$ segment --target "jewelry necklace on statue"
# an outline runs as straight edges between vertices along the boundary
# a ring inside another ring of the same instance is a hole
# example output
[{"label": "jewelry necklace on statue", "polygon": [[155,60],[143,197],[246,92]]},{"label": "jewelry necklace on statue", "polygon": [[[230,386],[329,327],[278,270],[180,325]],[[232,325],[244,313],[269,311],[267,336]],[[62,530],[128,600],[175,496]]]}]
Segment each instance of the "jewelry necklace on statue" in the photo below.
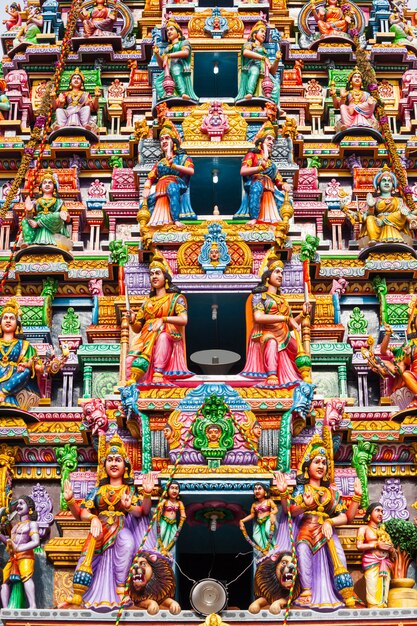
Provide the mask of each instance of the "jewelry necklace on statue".
[{"label": "jewelry necklace on statue", "polygon": [[10,346],[5,353],[3,350],[3,346],[0,342],[0,352],[2,356],[1,362],[2,360],[3,365],[7,364],[9,360],[8,358],[13,348],[16,344],[18,340],[12,340],[12,341]]}]

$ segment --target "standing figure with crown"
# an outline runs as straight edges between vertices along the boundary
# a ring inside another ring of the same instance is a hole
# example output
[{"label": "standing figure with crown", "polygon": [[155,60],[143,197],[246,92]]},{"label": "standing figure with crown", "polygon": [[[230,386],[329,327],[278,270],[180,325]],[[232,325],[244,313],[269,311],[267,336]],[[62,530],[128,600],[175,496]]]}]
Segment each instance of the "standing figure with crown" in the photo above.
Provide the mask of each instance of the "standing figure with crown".
[{"label": "standing figure with crown", "polygon": [[25,248],[29,245],[50,245],[57,246],[65,250],[70,250],[72,246],[69,236],[67,225],[71,218],[62,200],[57,197],[58,186],[52,170],[48,169],[43,175],[40,182],[40,197],[33,203],[28,195],[25,202],[26,217],[22,219],[22,239],[21,248]]},{"label": "standing figure with crown", "polygon": [[15,394],[26,388],[31,388],[34,392],[39,394],[36,378],[37,374],[41,374],[43,370],[42,364],[37,361],[37,353],[27,340],[21,339],[15,336],[21,329],[21,321],[19,305],[15,298],[10,298],[7,303],[3,306],[0,317],[0,407],[18,407],[19,404]]},{"label": "standing figure with crown", "polygon": [[198,101],[198,97],[194,91],[191,78],[191,67],[192,51],[190,42],[186,40],[178,23],[173,18],[169,18],[165,25],[168,44],[162,55],[157,45],[152,48],[159,67],[164,70],[155,80],[154,84],[156,91],[156,96],[158,101],[172,96],[182,98],[186,100]]},{"label": "standing figure with crown", "polygon": [[284,201],[284,192],[290,191],[290,185],[284,182],[276,164],[271,159],[272,150],[276,137],[276,128],[269,120],[262,127],[254,139],[255,147],[246,154],[242,162],[240,173],[243,178],[243,182],[245,194],[240,207],[234,217],[235,219],[250,218],[250,224],[261,223],[267,223],[276,224],[281,221],[280,209]]},{"label": "standing figure with crown", "polygon": [[[97,480],[98,486],[79,504],[75,501],[71,483],[67,480],[64,485],[64,496],[71,512],[76,519],[90,522],[90,531],[83,548],[73,579],[74,595],[65,605],[83,605],[87,608],[110,610],[119,606],[124,595],[124,587],[134,555],[142,541],[147,525],[140,518],[149,514],[151,507],[151,495],[155,482],[150,474],[143,477],[144,498],[140,506],[133,482],[132,467],[123,442],[118,435],[114,435],[108,444],[103,458],[99,465]],[[149,545],[144,545],[145,550],[153,545],[156,538],[152,538]]]},{"label": "standing figure with crown", "polygon": [[100,88],[96,85],[95,92],[95,96],[93,99],[88,92],[84,90],[85,77],[78,67],[71,75],[69,82],[69,90],[56,96],[55,92],[50,92],[53,99],[53,106],[56,111],[56,120],[52,128],[53,131],[68,127],[80,127],[95,133],[97,132],[97,127],[91,118],[92,113],[97,112],[99,104]]},{"label": "standing figure with crown", "polygon": [[267,268],[262,274],[260,284],[254,288],[250,299],[251,311],[247,317],[252,329],[249,338],[246,363],[241,375],[271,386],[295,384],[303,378],[296,365],[297,356],[303,352],[301,337],[301,320],[310,314],[310,306],[309,302],[304,302],[302,313],[295,317],[292,316],[291,308],[285,298],[279,293],[282,282],[283,272],[283,262],[275,258],[271,260]]},{"label": "standing figure with crown", "polygon": [[248,41],[242,46],[241,61],[241,70],[239,90],[235,101],[245,100],[249,100],[255,97],[267,98],[273,101],[278,105],[280,94],[280,77],[277,72],[281,56],[279,49],[272,64],[268,57],[268,53],[264,45],[267,31],[266,24],[262,21],[258,21],[252,29]]},{"label": "standing figure with crown", "polygon": [[192,375],[187,369],[186,360],[184,330],[188,320],[186,299],[172,282],[172,277],[169,269],[162,258],[154,259],[150,265],[150,278],[151,288],[150,293],[137,313],[131,312],[130,320],[133,331],[137,334],[132,341],[128,359],[128,370],[130,364],[130,378],[127,384],[137,383],[167,384],[170,379],[186,378]]},{"label": "standing figure with crown", "polygon": [[[160,134],[160,144],[163,156],[152,168],[144,185],[143,194],[143,201],[150,210],[151,216],[147,226],[157,227],[173,223],[178,226],[183,226],[179,219],[196,219],[196,216],[190,205],[188,192],[190,178],[194,173],[194,165],[192,160],[181,147],[179,134],[172,122],[164,120]],[[155,184],[155,191],[151,194],[151,189]]]},{"label": "standing figure with crown", "polygon": [[[362,494],[362,488],[359,479],[355,478],[353,499],[347,509],[340,493],[334,486],[332,450],[329,449],[319,435],[314,435],[306,449],[299,465],[296,480],[297,484],[289,504],[287,490],[281,492],[281,503],[285,513],[289,505],[291,516],[299,519],[295,538],[300,580],[302,591],[295,604],[322,610],[334,610],[342,606],[353,607],[355,603],[353,592],[353,581],[347,569],[345,553],[333,528],[352,522],[360,505]],[[328,443],[329,438],[322,433]]]}]

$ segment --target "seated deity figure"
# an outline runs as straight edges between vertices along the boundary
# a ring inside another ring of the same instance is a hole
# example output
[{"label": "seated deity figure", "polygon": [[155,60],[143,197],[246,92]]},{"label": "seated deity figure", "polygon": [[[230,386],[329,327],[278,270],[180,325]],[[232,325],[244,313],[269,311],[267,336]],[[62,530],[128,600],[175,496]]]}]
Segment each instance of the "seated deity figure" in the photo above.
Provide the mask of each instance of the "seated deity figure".
[{"label": "seated deity figure", "polygon": [[[340,0],[326,0],[325,6],[317,9],[316,6],[315,0],[310,0],[311,12],[317,24],[319,31],[322,36],[335,35],[339,35],[342,33],[347,33],[352,21],[352,17],[349,14],[349,10],[344,11]],[[349,9],[349,5],[345,6]]]},{"label": "seated deity figure", "polygon": [[[178,23],[171,17],[166,23],[166,33],[168,41],[168,45],[161,55],[158,46],[154,46],[153,51],[159,67],[164,70],[154,81],[157,100],[161,100],[171,96],[179,97],[188,100],[198,101],[198,97],[195,93],[193,88],[191,76],[191,65],[192,51],[190,43],[186,40]],[[173,88],[168,90],[168,84]]]},{"label": "seated deity figure", "polygon": [[[273,62],[269,61],[268,53],[264,45],[266,38],[266,24],[262,21],[258,21],[252,29],[248,41],[243,45],[241,55],[241,72],[239,88],[236,101],[244,99],[249,100],[253,97],[266,97],[272,100],[278,105],[280,93],[280,78],[277,72],[281,55],[279,49]],[[269,83],[269,88],[264,88]]]},{"label": "seated deity figure", "polygon": [[80,18],[83,23],[83,28],[85,37],[98,37],[107,35],[113,31],[113,27],[116,20],[116,12],[106,6],[106,0],[95,0],[94,7],[89,11],[83,9],[80,14]]},{"label": "seated deity figure", "polygon": [[282,284],[283,264],[280,260],[272,260],[267,269],[262,275],[260,284],[253,290],[252,303],[252,317],[253,321],[251,333],[249,339],[246,363],[241,375],[271,386],[285,385],[289,383],[299,381],[302,377],[296,366],[296,358],[301,346],[301,320],[310,314],[310,303],[304,302],[302,313],[294,318],[286,299],[278,293]]},{"label": "seated deity figure", "polygon": [[26,215],[22,221],[22,238],[21,249],[31,245],[48,245],[57,246],[65,250],[70,250],[72,245],[69,236],[67,225],[71,219],[62,200],[57,197],[58,190],[58,186],[53,174],[52,170],[47,170],[42,177],[40,184],[40,197],[34,202],[27,196],[25,204]]},{"label": "seated deity figure", "polygon": [[361,73],[356,66],[348,78],[346,89],[342,88],[340,91],[340,98],[338,98],[334,86],[330,90],[330,94],[335,108],[340,108],[341,120],[335,127],[336,131],[346,130],[352,127],[370,127],[378,130],[379,126],[374,114],[376,105],[376,101],[368,92],[363,89],[363,78]]},{"label": "seated deity figure", "polygon": [[[147,226],[157,227],[173,223],[178,226],[183,226],[181,219],[196,219],[196,215],[192,209],[189,201],[188,190],[190,178],[194,173],[194,165],[192,160],[181,147],[179,134],[170,120],[165,120],[162,126],[160,134],[160,144],[163,156],[152,168],[144,185],[143,200],[151,212],[151,216]],[[151,194],[151,189],[155,184],[155,191]]]},{"label": "seated deity figure", "polygon": [[373,182],[375,190],[380,193],[376,197],[369,193],[367,197],[367,211],[361,216],[362,222],[360,237],[369,237],[368,245],[373,245],[377,243],[404,243],[411,244],[412,239],[409,224],[410,220],[413,220],[413,215],[404,202],[400,197],[394,195],[398,185],[396,176],[387,165],[383,167],[375,177]]},{"label": "seated deity figure", "polygon": [[41,34],[43,25],[43,18],[40,7],[31,5],[28,10],[28,16],[26,22],[21,27],[17,33],[16,37],[13,41],[13,46],[15,47],[22,43],[37,44],[37,36]]},{"label": "seated deity figure", "polygon": [[280,209],[284,200],[283,192],[290,191],[290,184],[283,182],[278,165],[271,160],[272,151],[276,137],[276,129],[270,122],[266,122],[255,137],[255,147],[246,154],[242,162],[240,173],[243,178],[244,194],[241,206],[234,217],[238,220],[249,216],[251,224],[260,223],[270,223],[275,224],[281,221]]},{"label": "seated deity figure", "polygon": [[187,369],[186,362],[184,330],[188,320],[186,299],[172,283],[172,275],[162,259],[154,259],[150,265],[150,275],[151,291],[138,312],[131,312],[130,322],[133,330],[136,334],[132,341],[128,357],[128,370],[130,368],[130,378],[127,384],[140,383],[167,385],[171,379],[179,379],[188,377],[192,375]]},{"label": "seated deity figure", "polygon": [[414,27],[410,26],[402,13],[399,12],[395,7],[389,18],[390,32],[394,34],[394,38],[391,44],[399,45],[403,44],[410,45],[417,48],[417,34]]},{"label": "seated deity figure", "polygon": [[96,134],[98,128],[92,119],[92,114],[98,110],[100,90],[98,86],[95,89],[95,96],[93,99],[88,92],[84,90],[85,77],[83,73],[77,68],[70,77],[69,84],[69,90],[56,96],[55,92],[51,93],[56,114],[56,120],[52,127],[53,131],[68,127],[75,127],[84,128]]}]

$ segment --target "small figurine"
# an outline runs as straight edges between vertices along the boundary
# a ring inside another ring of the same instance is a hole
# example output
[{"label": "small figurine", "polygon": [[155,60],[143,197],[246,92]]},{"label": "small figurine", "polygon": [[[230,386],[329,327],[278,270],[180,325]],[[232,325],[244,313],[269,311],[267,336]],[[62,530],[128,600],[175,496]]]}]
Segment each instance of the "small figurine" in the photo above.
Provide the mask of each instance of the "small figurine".
[{"label": "small figurine", "polygon": [[412,239],[409,226],[409,222],[414,216],[400,197],[393,195],[397,189],[398,183],[395,175],[386,164],[374,178],[373,183],[375,189],[380,195],[376,197],[369,193],[367,197],[368,210],[362,215],[362,227],[359,236],[360,238],[365,237],[369,238],[368,245],[372,245],[378,243],[401,243],[412,244]]},{"label": "small figurine", "polygon": [[340,33],[346,33],[352,22],[352,18],[350,14],[350,5],[345,3],[342,8],[340,0],[326,0],[325,7],[316,8],[315,0],[310,0],[311,11],[314,18],[316,20],[319,31],[322,36],[331,35],[340,35]]},{"label": "small figurine", "polygon": [[[260,483],[256,483],[253,488],[254,496],[254,503],[252,504],[250,514],[239,521],[239,526],[245,537],[259,552],[266,554],[269,550],[271,546],[275,528],[276,515],[278,511],[277,507],[269,495],[269,491]],[[253,534],[253,542],[248,538],[244,523],[254,519]]]},{"label": "small figurine", "polygon": [[364,518],[366,525],[361,526],[358,531],[356,544],[358,551],[363,552],[362,563],[366,585],[366,600],[368,608],[387,608],[388,595],[393,566],[396,556],[396,552],[392,544],[391,538],[382,523],[383,517],[383,506],[378,502],[374,502],[369,505],[366,511]]},{"label": "small figurine", "polygon": [[109,609],[118,607],[124,595],[125,584],[134,555],[142,538],[136,523],[137,519],[149,514],[151,506],[151,494],[155,483],[151,475],[144,476],[143,481],[144,497],[140,506],[134,488],[131,464],[123,442],[118,435],[114,435],[108,444],[98,474],[98,486],[79,504],[75,501],[72,487],[70,481],[66,481],[64,487],[64,497],[71,512],[77,520],[91,522],[90,531],[83,548],[82,554],[74,574],[74,596],[62,606],[83,604],[86,608],[97,609],[104,606]]},{"label": "small figurine", "polygon": [[114,24],[116,20],[116,12],[106,7],[106,0],[95,0],[93,9],[90,12],[83,8],[80,14],[80,18],[83,23],[84,36],[88,38],[93,37],[107,36],[112,33]]},{"label": "small figurine", "polygon": [[333,104],[336,109],[340,107],[341,121],[335,127],[336,131],[348,130],[352,127],[368,127],[378,130],[379,125],[374,115],[374,111],[376,106],[376,100],[366,91],[362,89],[363,81],[362,74],[356,66],[348,78],[346,89],[341,87],[340,94],[340,98],[337,97],[335,88],[331,85],[330,94],[333,100]]},{"label": "small figurine", "polygon": [[154,259],[150,265],[150,274],[151,290],[149,295],[138,312],[131,312],[130,321],[133,331],[138,334],[133,339],[129,353],[130,369],[130,378],[127,384],[138,383],[168,384],[169,379],[182,378],[192,376],[186,366],[184,330],[188,320],[187,315],[187,303],[185,298],[173,284],[171,274],[162,260]]},{"label": "small figurine", "polygon": [[[165,120],[160,133],[160,144],[164,156],[152,168],[144,185],[143,194],[143,200],[151,212],[151,217],[147,226],[161,226],[173,223],[178,226],[183,226],[179,219],[193,219],[197,218],[189,203],[188,190],[190,177],[194,174],[194,165],[192,160],[181,147],[179,135],[173,124],[169,120]],[[155,184],[155,192],[151,194],[151,188]]]},{"label": "small figurine", "polygon": [[22,219],[22,233],[23,241],[21,245],[22,248],[32,245],[48,245],[57,246],[63,249],[67,250],[71,249],[71,243],[67,226],[71,218],[62,200],[57,197],[58,187],[52,170],[46,170],[40,182],[40,197],[33,203],[28,195],[25,202],[26,217]]},{"label": "small figurine", "polygon": [[1,599],[3,608],[7,608],[13,583],[20,580],[22,582],[29,609],[36,609],[35,586],[33,579],[35,560],[35,554],[34,550],[40,546],[40,536],[37,521],[38,517],[33,499],[28,496],[22,496],[10,506],[17,512],[18,522],[12,526],[10,537],[0,533],[0,541],[6,545],[6,549],[9,554],[9,560],[3,570],[3,583],[1,587]]},{"label": "small figurine", "polygon": [[[167,496],[163,501],[158,512],[157,522],[158,528],[158,539],[157,548],[161,553],[166,554],[172,551],[186,519],[185,507],[180,499],[180,487],[178,482],[172,481],[168,487]],[[179,522],[176,520],[179,515]]]},{"label": "small figurine", "polygon": [[31,5],[28,10],[28,15],[27,20],[21,27],[17,33],[16,37],[13,41],[13,46],[15,47],[22,43],[37,44],[37,36],[41,34],[43,25],[43,18],[40,7]]},{"label": "small figurine", "polygon": [[15,337],[17,333],[21,331],[21,313],[16,298],[10,298],[7,303],[3,306],[0,317],[0,327],[1,331],[0,344],[0,407],[18,407],[19,405],[16,395],[23,389],[31,389],[39,395],[36,376],[43,374],[43,365],[38,360],[36,351],[27,340]]},{"label": "small figurine", "polygon": [[6,27],[7,31],[10,31],[16,28],[21,26],[22,20],[20,13],[21,9],[20,4],[16,3],[17,2],[12,2],[11,6],[5,5],[5,12],[11,17],[2,22]]},{"label": "small figurine", "polygon": [[164,70],[154,81],[156,96],[158,101],[171,96],[182,98],[186,100],[198,101],[198,97],[193,90],[191,75],[191,65],[192,51],[190,43],[186,40],[178,23],[172,17],[165,24],[168,45],[161,56],[158,46],[153,47],[154,54],[159,67]]},{"label": "small figurine", "polygon": [[276,128],[270,122],[266,122],[255,137],[255,149],[250,150],[243,159],[240,173],[243,178],[243,184],[245,193],[241,206],[234,217],[239,219],[249,216],[251,220],[248,224],[263,223],[270,223],[275,224],[281,221],[280,209],[284,201],[284,192],[290,191],[290,185],[284,182],[276,164],[271,159],[272,151],[276,137]]},{"label": "small figurine", "polygon": [[239,88],[236,101],[243,100],[249,100],[255,97],[265,97],[273,101],[278,105],[280,94],[280,77],[276,75],[281,57],[280,51],[278,50],[272,63],[269,59],[267,50],[264,46],[266,38],[266,24],[262,21],[258,21],[252,28],[248,42],[243,45],[241,56],[241,72]]},{"label": "small figurine", "polygon": [[[328,450],[319,435],[314,435],[309,444],[300,463],[297,478],[297,486],[292,495],[290,510],[292,517],[302,516],[299,522],[296,538],[296,547],[301,588],[301,592],[296,605],[320,609],[333,610],[342,606],[353,607],[355,603],[353,592],[353,582],[346,566],[346,559],[342,546],[332,527],[341,526],[353,520],[361,502],[362,490],[360,480],[355,478],[354,495],[348,509],[344,505],[339,491],[329,483],[328,468],[334,462],[329,457]],[[288,501],[288,490],[280,489],[283,512],[287,513]]]},{"label": "small figurine", "polygon": [[94,133],[97,133],[97,127],[91,118],[92,113],[96,113],[99,103],[100,89],[97,85],[95,91],[95,96],[93,99],[88,92],[84,90],[85,77],[78,67],[71,75],[69,82],[69,90],[58,95],[53,91],[50,93],[53,100],[53,106],[56,112],[56,120],[52,127],[52,130],[57,130],[68,127],[75,127],[84,128]]},{"label": "small figurine", "polygon": [[149,615],[156,615],[160,609],[166,609],[173,615],[178,615],[181,611],[181,607],[174,599],[176,586],[174,574],[171,561],[167,556],[157,552],[141,550],[135,557],[132,567],[132,573],[129,583],[128,594],[135,608],[139,608],[146,609]]},{"label": "small figurine", "polygon": [[301,375],[296,366],[296,359],[301,346],[301,320],[309,315],[311,306],[307,301],[303,305],[302,312],[294,318],[286,299],[278,293],[282,284],[283,268],[283,263],[279,260],[274,259],[263,273],[261,279],[261,283],[253,290],[252,303],[253,326],[249,340],[246,363],[241,375],[259,381],[265,381],[265,384],[275,386],[301,380]]}]

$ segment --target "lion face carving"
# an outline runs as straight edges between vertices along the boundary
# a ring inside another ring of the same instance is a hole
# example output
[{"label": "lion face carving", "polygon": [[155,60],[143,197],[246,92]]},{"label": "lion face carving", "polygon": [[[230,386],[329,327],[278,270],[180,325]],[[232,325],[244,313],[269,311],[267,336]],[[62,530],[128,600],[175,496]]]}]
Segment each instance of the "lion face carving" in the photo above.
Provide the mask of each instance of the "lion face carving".
[{"label": "lion face carving", "polygon": [[270,612],[277,615],[286,605],[291,588],[293,587],[293,595],[294,599],[300,594],[300,586],[296,574],[295,566],[290,552],[283,552],[272,555],[261,561],[257,568],[255,576],[255,586],[254,590],[256,599],[249,607],[250,612],[256,614],[263,608],[269,608]]},{"label": "lion face carving", "polygon": [[174,615],[178,614],[181,610],[180,606],[173,598],[175,594],[175,577],[169,559],[165,556],[157,552],[141,551],[136,557],[132,566],[132,575],[129,584],[128,593],[135,607],[146,609],[150,615],[154,615],[158,612],[160,608],[166,608]]}]

